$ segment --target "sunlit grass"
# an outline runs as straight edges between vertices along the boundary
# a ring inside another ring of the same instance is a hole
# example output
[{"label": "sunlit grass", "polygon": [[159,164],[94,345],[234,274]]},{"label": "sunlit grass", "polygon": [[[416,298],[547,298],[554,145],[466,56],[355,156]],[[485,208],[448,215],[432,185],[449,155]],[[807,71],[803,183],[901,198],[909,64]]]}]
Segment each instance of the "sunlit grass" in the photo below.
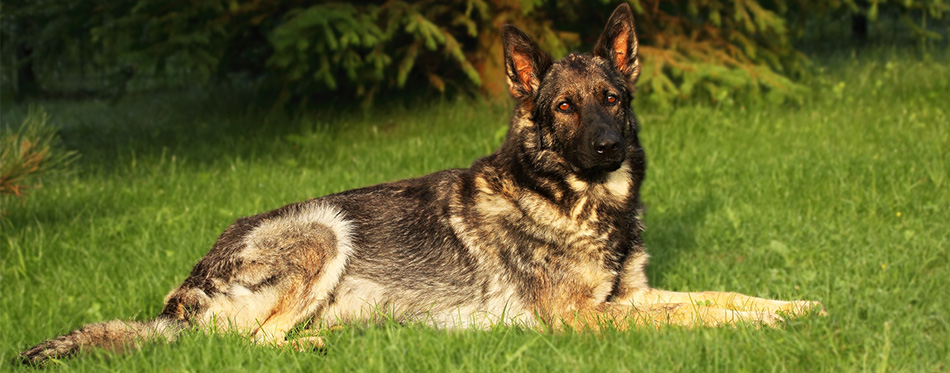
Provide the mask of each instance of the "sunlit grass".
[{"label": "sunlit grass", "polygon": [[[614,371],[865,370],[946,371],[950,345],[948,231],[950,196],[950,55],[924,56],[893,50],[816,60],[815,74],[804,79],[814,92],[803,106],[690,105],[668,113],[638,106],[649,163],[644,193],[652,285],[672,290],[728,290],[772,298],[821,300],[831,315],[789,322],[784,330],[663,328],[598,334],[546,334],[502,327],[487,331],[439,331],[412,325],[352,326],[326,333],[328,350],[312,353],[258,347],[240,338],[187,332],[175,343],[149,345],[141,351],[118,356],[95,354],[63,363],[62,368],[83,371],[275,371],[279,370],[378,371]],[[67,145],[82,153],[71,174],[51,179],[24,200],[3,200],[0,305],[0,359],[8,362],[19,349],[90,322],[116,318],[146,319],[159,313],[164,294],[177,285],[232,220],[319,195],[466,165],[495,148],[510,112],[507,107],[472,101],[455,101],[406,107],[382,107],[367,116],[332,110],[290,118],[243,108],[245,104],[180,92],[127,98],[117,106],[94,102],[43,102]],[[26,108],[4,106],[4,123],[18,123]]]}]

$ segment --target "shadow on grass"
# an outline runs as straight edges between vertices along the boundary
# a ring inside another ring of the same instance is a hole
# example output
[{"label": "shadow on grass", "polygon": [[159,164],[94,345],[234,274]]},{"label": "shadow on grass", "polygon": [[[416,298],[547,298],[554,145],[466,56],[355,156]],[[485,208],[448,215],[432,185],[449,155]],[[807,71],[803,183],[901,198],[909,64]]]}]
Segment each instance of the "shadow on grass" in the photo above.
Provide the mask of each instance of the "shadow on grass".
[{"label": "shadow on grass", "polygon": [[[293,115],[281,110],[255,106],[246,92],[226,95],[199,89],[183,89],[175,91],[155,92],[128,95],[114,105],[105,100],[38,100],[28,103],[5,106],[2,115],[4,125],[19,124],[25,116],[29,106],[41,106],[50,113],[52,123],[60,128],[60,136],[65,147],[79,151],[82,157],[78,163],[88,167],[110,170],[131,158],[156,159],[168,153],[195,162],[203,163],[219,158],[248,157],[279,152],[288,146],[285,136],[299,131],[299,123],[303,117],[331,123],[358,120],[363,112],[355,105],[339,104],[327,105],[316,111]],[[326,130],[331,132],[336,129],[327,125]]]},{"label": "shadow on grass", "polygon": [[685,203],[676,209],[669,209],[663,213],[651,212],[649,206],[645,214],[645,219],[647,227],[644,238],[647,252],[651,256],[647,271],[651,286],[664,287],[664,275],[675,263],[685,259],[679,257],[689,257],[691,253],[702,250],[704,244],[697,239],[696,232],[701,224],[706,220],[708,215],[720,209],[722,203],[707,192],[699,199]]}]

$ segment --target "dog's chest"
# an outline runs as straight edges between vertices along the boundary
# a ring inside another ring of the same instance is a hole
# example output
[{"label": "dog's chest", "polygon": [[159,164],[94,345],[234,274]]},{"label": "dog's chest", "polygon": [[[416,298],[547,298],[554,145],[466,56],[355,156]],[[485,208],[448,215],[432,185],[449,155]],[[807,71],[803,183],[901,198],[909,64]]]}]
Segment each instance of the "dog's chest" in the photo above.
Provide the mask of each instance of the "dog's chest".
[{"label": "dog's chest", "polygon": [[473,177],[470,188],[459,188],[450,206],[450,218],[452,229],[467,253],[479,263],[478,267],[486,273],[502,275],[493,277],[492,287],[513,288],[527,304],[555,306],[559,309],[574,309],[606,300],[615,283],[624,246],[626,219],[632,215],[624,211],[634,190],[629,167],[625,165],[598,183],[586,182],[570,175],[562,179],[537,180],[531,187],[515,183],[516,178],[495,169],[482,170]]},{"label": "dog's chest", "polygon": [[540,195],[525,193],[513,199],[502,196],[489,196],[476,205],[484,225],[479,227],[469,226],[480,232],[480,239],[469,241],[477,251],[491,253],[497,266],[519,282],[520,291],[529,303],[539,303],[559,309],[576,309],[605,301],[613,287],[617,273],[618,251],[617,232],[623,225],[615,209],[605,209],[597,196],[582,196],[565,208]]}]

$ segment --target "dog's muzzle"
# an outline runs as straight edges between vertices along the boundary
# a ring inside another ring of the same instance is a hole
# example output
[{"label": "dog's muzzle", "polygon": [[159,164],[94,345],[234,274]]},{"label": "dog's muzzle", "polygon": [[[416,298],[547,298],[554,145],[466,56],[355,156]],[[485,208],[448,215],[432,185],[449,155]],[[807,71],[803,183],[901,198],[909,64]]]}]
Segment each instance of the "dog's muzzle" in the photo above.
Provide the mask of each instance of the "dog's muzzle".
[{"label": "dog's muzzle", "polygon": [[590,143],[591,149],[592,166],[601,170],[609,172],[618,169],[625,159],[625,153],[626,145],[624,139],[615,131],[606,131],[593,138],[595,139]]}]

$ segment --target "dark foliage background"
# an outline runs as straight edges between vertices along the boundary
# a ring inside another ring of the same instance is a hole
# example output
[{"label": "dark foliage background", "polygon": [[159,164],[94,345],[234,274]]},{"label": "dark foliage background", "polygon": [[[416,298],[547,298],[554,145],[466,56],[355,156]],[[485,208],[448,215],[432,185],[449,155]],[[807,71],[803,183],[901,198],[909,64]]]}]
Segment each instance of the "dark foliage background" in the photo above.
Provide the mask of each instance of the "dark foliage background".
[{"label": "dark foliage background", "polygon": [[[436,91],[503,93],[499,30],[506,22],[521,27],[556,57],[573,50],[587,50],[618,1],[548,0],[399,0],[347,2],[284,0],[34,0],[2,3],[2,57],[4,94],[24,98],[34,96],[100,96],[117,99],[130,90],[160,89],[184,85],[247,85],[266,103],[303,106],[328,96],[357,98],[367,105],[378,95],[423,86]],[[718,102],[740,99],[778,102],[800,99],[804,89],[794,82],[808,61],[799,50],[810,45],[801,41],[843,24],[859,42],[899,31],[922,44],[945,39],[949,0],[690,0],[629,0],[635,11],[644,69],[638,89],[648,101],[659,106],[690,99]]]}]

